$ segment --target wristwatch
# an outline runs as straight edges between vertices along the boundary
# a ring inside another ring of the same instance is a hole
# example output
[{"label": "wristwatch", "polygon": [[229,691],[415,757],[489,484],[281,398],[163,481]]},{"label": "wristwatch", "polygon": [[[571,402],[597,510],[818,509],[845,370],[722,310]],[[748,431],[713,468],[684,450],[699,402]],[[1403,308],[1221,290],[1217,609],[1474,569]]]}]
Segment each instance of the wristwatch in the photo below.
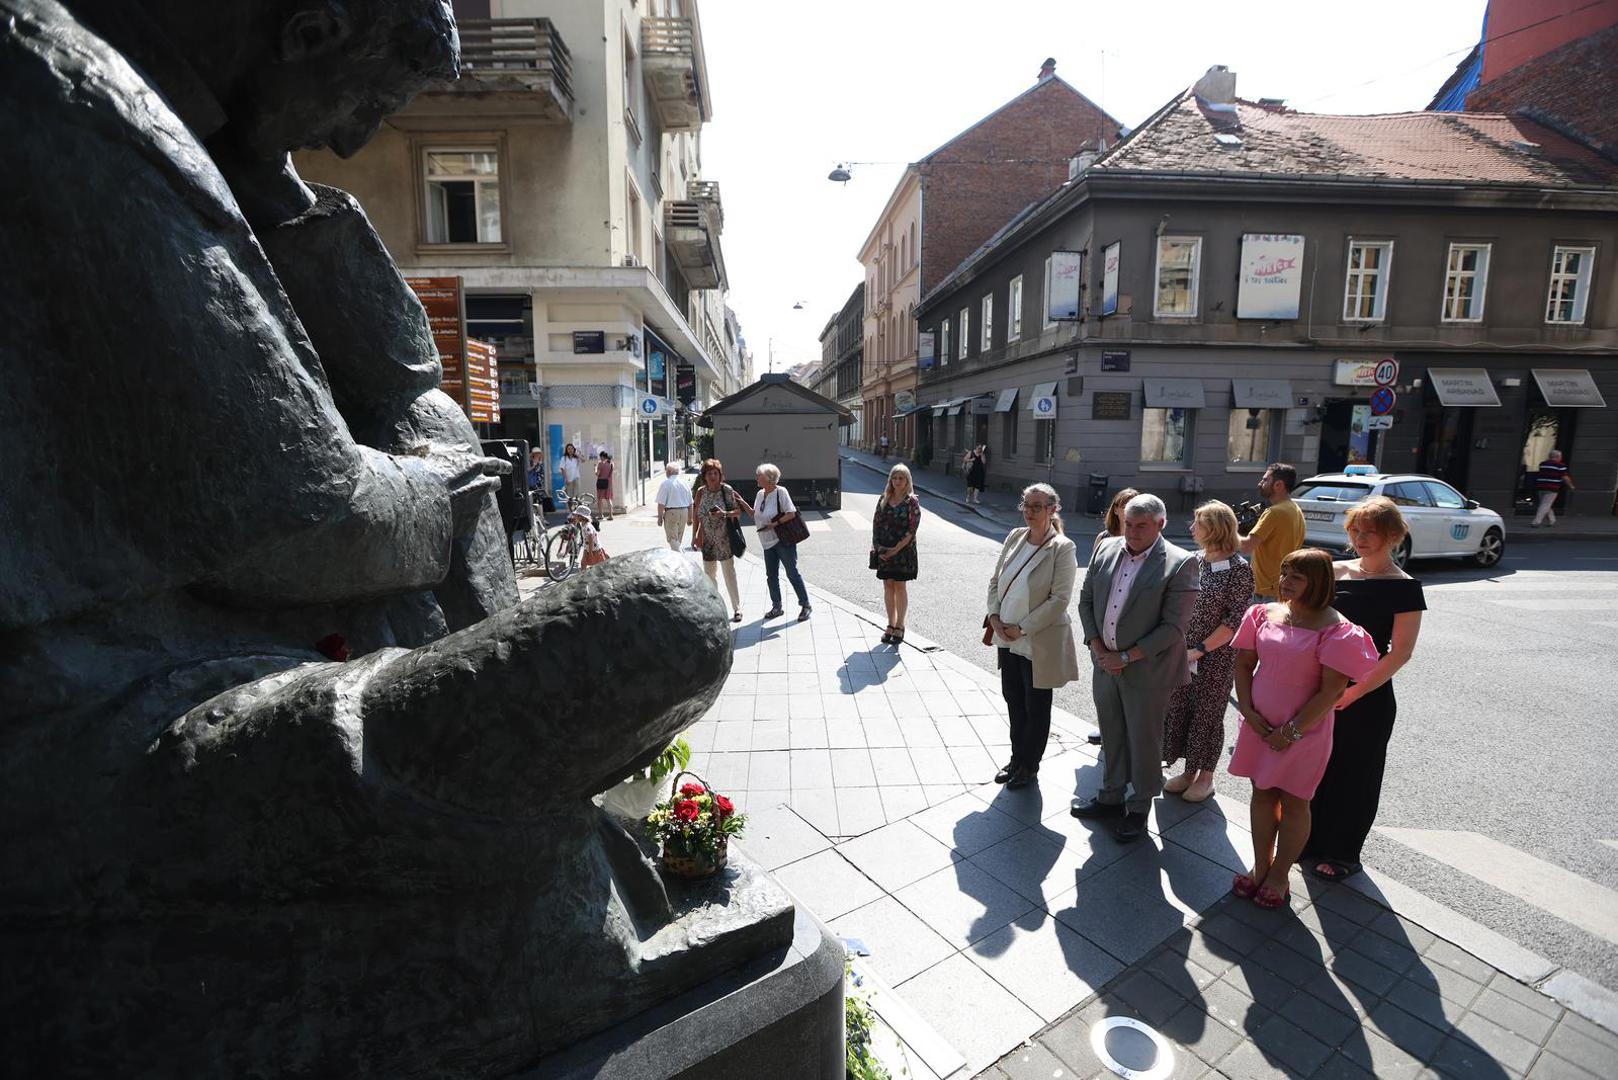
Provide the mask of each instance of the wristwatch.
[{"label": "wristwatch", "polygon": [[1122,665],[1127,666],[1132,662],[1127,650],[1123,650],[1118,653]]},{"label": "wristwatch", "polygon": [[1191,650],[1196,652],[1200,658],[1207,655],[1209,651],[1200,643],[1191,646]]},{"label": "wristwatch", "polygon": [[1297,726],[1295,722],[1289,721],[1282,729],[1283,736],[1291,743],[1295,743],[1299,741],[1303,738],[1303,733]]}]

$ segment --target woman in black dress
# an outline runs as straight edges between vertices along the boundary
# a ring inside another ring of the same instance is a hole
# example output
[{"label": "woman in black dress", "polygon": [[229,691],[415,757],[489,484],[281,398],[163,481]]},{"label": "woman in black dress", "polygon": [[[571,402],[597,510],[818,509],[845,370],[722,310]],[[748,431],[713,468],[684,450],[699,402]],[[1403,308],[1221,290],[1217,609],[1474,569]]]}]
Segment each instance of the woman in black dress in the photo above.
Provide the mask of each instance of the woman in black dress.
[{"label": "woman in black dress", "polygon": [[884,600],[889,624],[881,640],[885,644],[897,645],[903,641],[908,603],[907,583],[918,576],[918,558],[915,542],[921,511],[908,468],[900,464],[893,467],[873,517],[871,565],[884,586]]},{"label": "woman in black dress", "polygon": [[1408,529],[1395,503],[1378,495],[1356,505],[1347,512],[1344,527],[1359,558],[1336,564],[1336,609],[1346,618],[1362,627],[1372,637],[1381,659],[1365,678],[1351,685],[1340,698],[1331,757],[1312,802],[1312,829],[1298,864],[1325,880],[1341,880],[1361,870],[1360,853],[1377,814],[1387,751],[1398,709],[1391,677],[1409,661],[1417,642],[1424,603],[1422,585],[1394,564],[1391,558]]},{"label": "woman in black dress", "polygon": [[967,504],[978,505],[986,479],[986,461],[987,451],[986,446],[979,445],[966,452],[966,474]]}]

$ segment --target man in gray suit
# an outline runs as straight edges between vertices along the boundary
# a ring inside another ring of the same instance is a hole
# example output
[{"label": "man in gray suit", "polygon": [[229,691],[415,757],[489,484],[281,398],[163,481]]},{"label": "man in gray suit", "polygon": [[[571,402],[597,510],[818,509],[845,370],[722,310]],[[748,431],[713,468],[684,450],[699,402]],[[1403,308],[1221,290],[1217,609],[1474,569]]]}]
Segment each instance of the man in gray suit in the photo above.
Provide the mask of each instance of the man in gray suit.
[{"label": "man in gray suit", "polygon": [[1104,757],[1103,783],[1095,799],[1075,800],[1070,811],[1077,818],[1119,818],[1113,832],[1120,842],[1132,842],[1143,836],[1151,803],[1161,788],[1163,721],[1172,690],[1190,681],[1185,634],[1200,585],[1197,556],[1162,539],[1167,509],[1157,496],[1141,493],[1125,506],[1123,535],[1103,542],[1091,560],[1080,592],[1079,615],[1093,661],[1092,682]]}]

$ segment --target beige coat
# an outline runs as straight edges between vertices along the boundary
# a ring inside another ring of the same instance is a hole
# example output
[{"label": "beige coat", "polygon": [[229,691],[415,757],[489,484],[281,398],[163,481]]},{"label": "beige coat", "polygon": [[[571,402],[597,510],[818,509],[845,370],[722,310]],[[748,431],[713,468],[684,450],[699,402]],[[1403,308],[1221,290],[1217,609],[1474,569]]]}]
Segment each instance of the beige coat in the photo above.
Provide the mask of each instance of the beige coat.
[{"label": "beige coat", "polygon": [[[1077,573],[1075,545],[1066,535],[1057,534],[1049,539],[1023,572],[1030,599],[1030,612],[1018,625],[1033,643],[1033,679],[1035,688],[1057,689],[1080,676],[1069,611]],[[989,584],[987,595],[987,615],[998,615],[1001,596],[1009,582],[1001,583],[1001,573],[1022,546],[1027,528],[1017,528],[1012,531],[1005,542]]]}]

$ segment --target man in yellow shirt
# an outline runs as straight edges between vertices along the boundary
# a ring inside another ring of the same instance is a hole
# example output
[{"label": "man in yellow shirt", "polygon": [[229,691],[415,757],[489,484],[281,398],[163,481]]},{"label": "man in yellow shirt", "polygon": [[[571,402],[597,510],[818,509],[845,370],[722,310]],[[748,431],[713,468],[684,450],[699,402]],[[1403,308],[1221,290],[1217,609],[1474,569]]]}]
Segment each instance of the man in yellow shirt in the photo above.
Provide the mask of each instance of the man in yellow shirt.
[{"label": "man in yellow shirt", "polygon": [[1275,463],[1268,466],[1258,486],[1261,493],[1271,504],[1262,514],[1249,534],[1240,538],[1240,550],[1250,558],[1254,577],[1254,603],[1273,602],[1277,599],[1280,563],[1287,555],[1303,546],[1306,531],[1304,518],[1290,495],[1297,482],[1297,472],[1291,465]]}]

